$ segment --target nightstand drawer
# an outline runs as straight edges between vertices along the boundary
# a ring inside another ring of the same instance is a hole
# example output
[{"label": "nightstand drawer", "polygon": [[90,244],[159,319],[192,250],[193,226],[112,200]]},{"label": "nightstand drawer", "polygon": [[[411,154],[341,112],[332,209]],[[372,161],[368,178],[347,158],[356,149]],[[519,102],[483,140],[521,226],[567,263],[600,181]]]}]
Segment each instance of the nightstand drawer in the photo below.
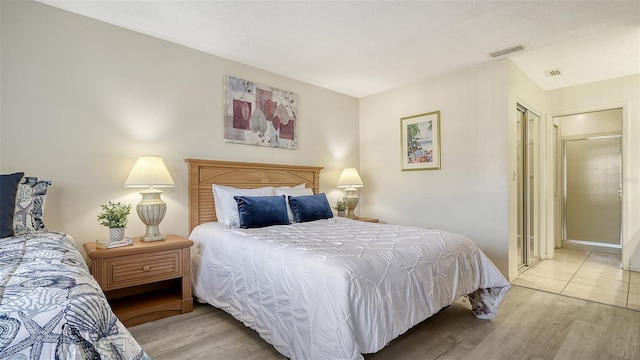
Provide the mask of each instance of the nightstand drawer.
[{"label": "nightstand drawer", "polygon": [[102,282],[104,291],[144,284],[151,282],[166,280],[182,276],[182,258],[180,249],[176,249],[143,254],[119,257],[110,259],[106,259],[107,272],[105,274],[107,278]]}]

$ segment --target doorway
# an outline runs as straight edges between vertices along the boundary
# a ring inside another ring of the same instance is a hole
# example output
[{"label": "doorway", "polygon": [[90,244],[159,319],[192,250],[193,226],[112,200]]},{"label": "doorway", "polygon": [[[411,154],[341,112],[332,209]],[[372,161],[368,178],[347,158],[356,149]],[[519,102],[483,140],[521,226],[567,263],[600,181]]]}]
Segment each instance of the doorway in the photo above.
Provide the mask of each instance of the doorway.
[{"label": "doorway", "polygon": [[[625,213],[629,200],[622,197],[624,188],[621,184],[626,176],[624,164],[628,153],[623,124],[628,124],[628,110],[625,106],[618,108],[611,107],[585,112],[553,117],[553,128],[548,130],[551,137],[549,159],[554,159],[554,164],[549,167],[549,185],[553,184],[553,199],[549,195],[547,207],[554,210],[555,215],[544,218],[553,220],[547,224],[556,227],[544,230],[545,225],[537,226],[537,240],[543,243],[550,240],[543,237],[548,233],[554,240],[557,249],[548,250],[549,258],[530,266],[522,266],[520,276],[512,283],[519,285],[579,298],[621,306],[638,307],[631,286],[635,273],[628,271],[628,247],[625,242]],[[570,213],[572,208],[577,208],[578,223]],[[539,171],[545,164],[540,160],[536,163]],[[539,195],[537,203],[539,213],[542,203]],[[602,220],[607,225],[590,226]],[[585,232],[580,233],[581,227],[592,227]],[[573,174],[574,180],[567,179],[566,173]],[[568,217],[569,221],[568,229],[564,222]],[[577,182],[577,187],[568,183]],[[570,154],[566,157],[566,148]],[[595,233],[605,229],[604,233]],[[575,203],[584,200],[589,202]]]},{"label": "doorway", "polygon": [[560,155],[562,204],[561,209],[561,238],[560,247],[620,254],[622,247],[621,241],[622,213],[622,109],[612,109],[582,114],[571,115],[555,118],[559,128],[562,150]]},{"label": "doorway", "polygon": [[540,257],[536,230],[538,205],[536,199],[537,192],[535,175],[537,168],[536,144],[540,117],[518,103],[517,108],[518,113],[517,122],[517,168],[516,172],[517,182],[517,239],[518,269],[521,271],[536,262]]}]

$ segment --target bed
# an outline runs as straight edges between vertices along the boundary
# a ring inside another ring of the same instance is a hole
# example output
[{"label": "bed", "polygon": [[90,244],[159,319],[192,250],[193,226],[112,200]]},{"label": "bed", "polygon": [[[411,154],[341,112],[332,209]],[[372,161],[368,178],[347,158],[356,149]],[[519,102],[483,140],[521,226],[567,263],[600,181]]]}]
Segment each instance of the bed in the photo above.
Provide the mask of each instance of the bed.
[{"label": "bed", "polygon": [[509,287],[509,283],[475,244],[464,236],[440,230],[361,222],[350,219],[329,217],[317,220],[243,229],[218,221],[212,186],[224,186],[240,189],[289,189],[302,185],[318,195],[320,167],[274,165],[186,159],[189,170],[189,215],[191,228],[193,289],[196,298],[223,310],[256,331],[281,354],[292,359],[362,359],[364,354],[377,352],[392,340],[463,296],[467,296],[471,302],[473,315],[482,319],[489,319],[495,316],[499,304]]},{"label": "bed", "polygon": [[[0,237],[0,359],[150,359],[111,310],[101,289],[90,273],[73,239],[66,234],[55,231],[45,230],[41,219],[46,191],[41,181],[35,178],[24,178],[17,189],[16,214],[7,219],[3,218],[3,233]],[[3,197],[7,194],[5,186],[7,178],[2,174],[2,185]],[[3,216],[9,211],[3,206]],[[16,219],[15,223],[6,223],[10,219]],[[10,232],[4,232],[5,228],[11,228]],[[26,181],[35,179],[31,184]]]}]

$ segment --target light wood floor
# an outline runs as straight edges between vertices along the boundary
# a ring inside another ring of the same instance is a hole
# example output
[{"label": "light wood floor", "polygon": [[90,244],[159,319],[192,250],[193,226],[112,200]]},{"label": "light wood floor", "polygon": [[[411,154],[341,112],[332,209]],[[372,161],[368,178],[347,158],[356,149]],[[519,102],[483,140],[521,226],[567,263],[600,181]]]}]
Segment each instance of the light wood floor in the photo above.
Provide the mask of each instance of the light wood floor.
[{"label": "light wood floor", "polygon": [[[366,360],[439,359],[527,359],[531,360],[554,359],[640,359],[640,312],[517,286],[512,286],[500,308],[496,318],[488,321],[476,319],[471,315],[468,302],[458,301],[449,308],[418,325],[377,353],[364,356]],[[194,312],[132,327],[131,332],[153,360],[172,359],[285,359],[252,330],[247,328],[229,315],[208,305],[196,305]]]}]

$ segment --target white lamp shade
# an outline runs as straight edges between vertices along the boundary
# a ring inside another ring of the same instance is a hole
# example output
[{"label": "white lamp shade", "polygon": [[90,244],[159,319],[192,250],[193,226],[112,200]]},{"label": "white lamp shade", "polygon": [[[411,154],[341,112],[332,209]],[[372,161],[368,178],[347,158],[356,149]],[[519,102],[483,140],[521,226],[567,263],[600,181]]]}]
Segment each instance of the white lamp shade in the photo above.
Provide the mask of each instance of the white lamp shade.
[{"label": "white lamp shade", "polygon": [[125,183],[125,187],[171,187],[175,185],[173,180],[163,160],[160,156],[140,156],[133,167]]},{"label": "white lamp shade", "polygon": [[348,188],[363,187],[363,183],[356,169],[354,168],[345,168],[342,172],[339,178],[337,183],[337,187]]}]

